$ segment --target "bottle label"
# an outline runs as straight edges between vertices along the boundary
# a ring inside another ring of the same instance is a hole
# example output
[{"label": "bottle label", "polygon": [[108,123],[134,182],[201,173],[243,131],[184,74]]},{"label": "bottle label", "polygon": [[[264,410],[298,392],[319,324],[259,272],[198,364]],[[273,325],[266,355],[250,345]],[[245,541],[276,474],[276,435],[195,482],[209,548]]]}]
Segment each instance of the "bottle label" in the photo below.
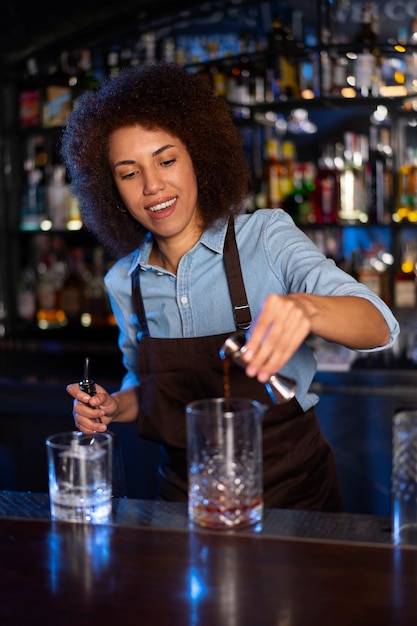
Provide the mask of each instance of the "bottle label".
[{"label": "bottle label", "polygon": [[19,119],[21,128],[26,128],[40,126],[41,120],[40,112],[41,108],[40,103],[40,91],[35,89],[33,90],[27,90],[20,93],[19,98]]},{"label": "bottle label", "polygon": [[355,63],[355,68],[354,72],[355,76],[355,83],[356,89],[360,91],[366,89],[371,90],[373,78],[375,70],[375,59],[374,55],[367,53],[361,53],[363,54],[358,54]]},{"label": "bottle label", "polygon": [[34,291],[23,291],[18,294],[17,305],[18,310],[18,314],[20,318],[28,321],[32,321],[34,319],[36,311],[36,300]]},{"label": "bottle label", "polygon": [[45,94],[45,103],[43,113],[43,123],[44,127],[51,127],[64,126],[72,109],[72,96],[71,91],[68,87],[54,86],[47,86]]},{"label": "bottle label", "polygon": [[416,288],[414,280],[399,280],[395,282],[395,291],[394,295],[395,305],[400,308],[414,308],[416,305]]},{"label": "bottle label", "polygon": [[360,283],[366,286],[378,296],[381,297],[382,293],[381,292],[381,283],[380,276],[376,273],[374,273],[364,270],[360,272],[358,279]]}]

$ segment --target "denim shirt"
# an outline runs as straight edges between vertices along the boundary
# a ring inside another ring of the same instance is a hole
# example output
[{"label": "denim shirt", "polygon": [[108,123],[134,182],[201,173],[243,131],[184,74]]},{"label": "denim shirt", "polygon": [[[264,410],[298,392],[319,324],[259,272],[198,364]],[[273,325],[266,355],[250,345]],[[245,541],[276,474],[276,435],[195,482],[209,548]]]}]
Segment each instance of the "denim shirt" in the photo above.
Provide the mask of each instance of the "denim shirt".
[{"label": "denim shirt", "polygon": [[[132,271],[139,263],[143,273],[141,277],[141,288],[150,335],[156,338],[186,338],[232,332],[236,329],[223,260],[223,248],[228,221],[221,220],[204,232],[195,246],[182,257],[176,275],[158,266],[149,265],[149,258],[153,240],[150,234],[142,247],[118,261],[107,273],[105,281],[119,330],[119,344],[127,372],[122,383],[122,390],[140,383],[137,353],[142,331],[133,307],[131,280]],[[372,349],[379,350],[392,346],[399,332],[399,324],[388,307],[373,292],[336,266],[333,260],[326,258],[309,238],[294,223],[289,215],[280,209],[272,210],[267,209],[235,217],[235,230],[245,286],[253,320],[257,316],[268,294],[310,293],[319,295],[358,296],[371,301],[382,313],[390,329],[390,338],[387,345]],[[283,369],[282,373],[295,379],[298,384],[297,399],[305,411],[319,399],[308,391],[316,371],[316,361],[310,348],[304,342]]]}]

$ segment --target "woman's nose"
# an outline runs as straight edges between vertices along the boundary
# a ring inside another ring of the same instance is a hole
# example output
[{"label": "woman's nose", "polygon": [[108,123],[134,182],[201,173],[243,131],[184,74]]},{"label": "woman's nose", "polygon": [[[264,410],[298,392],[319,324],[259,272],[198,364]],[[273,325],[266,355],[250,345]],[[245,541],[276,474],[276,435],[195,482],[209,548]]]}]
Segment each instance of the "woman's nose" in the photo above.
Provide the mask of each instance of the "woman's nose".
[{"label": "woman's nose", "polygon": [[159,191],[163,186],[163,182],[162,178],[156,170],[146,171],[143,175],[144,181],[144,194],[153,194]]}]

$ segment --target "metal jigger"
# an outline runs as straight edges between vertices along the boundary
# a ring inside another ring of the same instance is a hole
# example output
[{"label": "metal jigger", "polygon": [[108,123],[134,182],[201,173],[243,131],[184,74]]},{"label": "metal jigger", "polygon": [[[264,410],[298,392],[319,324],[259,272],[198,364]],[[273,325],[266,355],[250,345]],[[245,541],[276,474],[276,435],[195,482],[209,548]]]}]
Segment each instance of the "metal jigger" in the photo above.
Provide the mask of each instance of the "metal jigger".
[{"label": "metal jigger", "polygon": [[[297,384],[295,380],[278,373],[270,377],[269,381],[265,385],[272,400],[277,404],[282,404],[292,399],[295,395]],[[245,351],[246,337],[245,332],[236,332],[226,339],[220,351],[221,358],[229,358],[244,368],[248,365],[242,358]]]}]

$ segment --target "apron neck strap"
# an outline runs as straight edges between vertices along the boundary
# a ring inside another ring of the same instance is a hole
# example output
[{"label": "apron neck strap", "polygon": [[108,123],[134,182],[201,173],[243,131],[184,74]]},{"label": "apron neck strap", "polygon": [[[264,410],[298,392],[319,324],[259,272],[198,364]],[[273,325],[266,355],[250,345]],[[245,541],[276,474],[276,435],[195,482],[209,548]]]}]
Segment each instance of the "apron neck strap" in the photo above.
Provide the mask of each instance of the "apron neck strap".
[{"label": "apron neck strap", "polygon": [[229,220],[227,232],[224,245],[224,259],[225,267],[233,308],[236,325],[239,330],[246,330],[251,325],[251,315],[242,274],[239,254],[237,246],[234,225],[234,220],[232,215]]}]

